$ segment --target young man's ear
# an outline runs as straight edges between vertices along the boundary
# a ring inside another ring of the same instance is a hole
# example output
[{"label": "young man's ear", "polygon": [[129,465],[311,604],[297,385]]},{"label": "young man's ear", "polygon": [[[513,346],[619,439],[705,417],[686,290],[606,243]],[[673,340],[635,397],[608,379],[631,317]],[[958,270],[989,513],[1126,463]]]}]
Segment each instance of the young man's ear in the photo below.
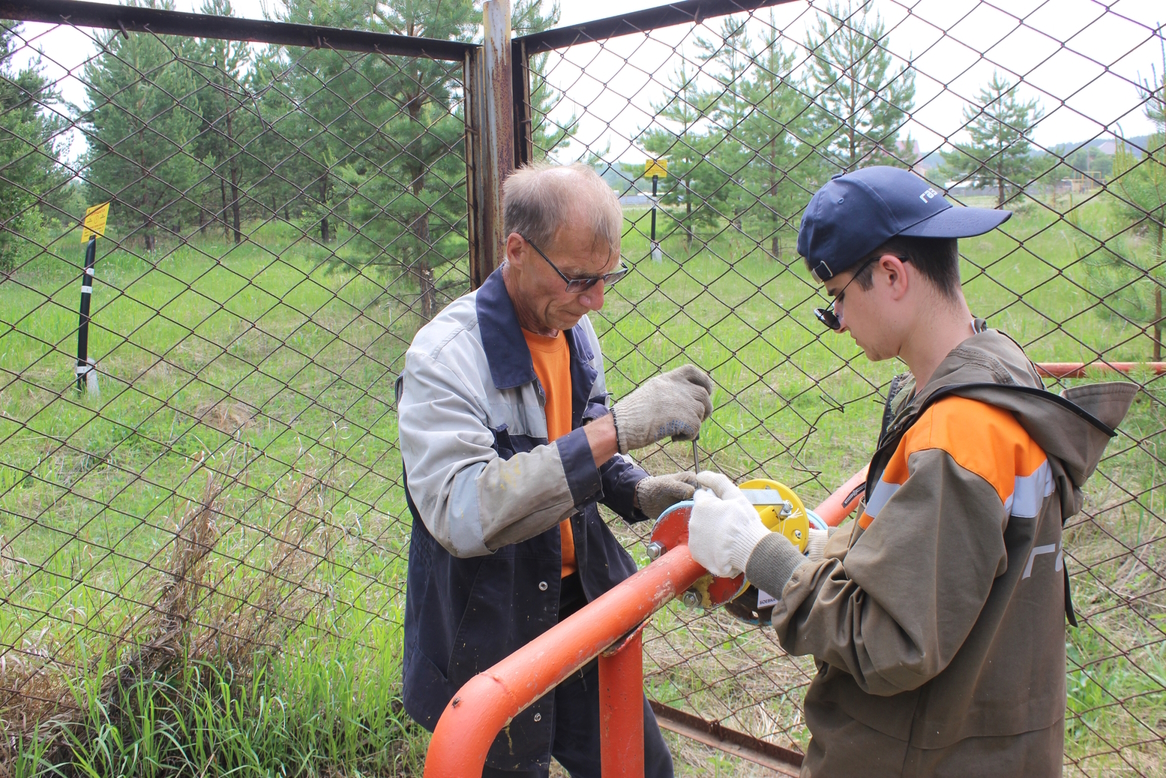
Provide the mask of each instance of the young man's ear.
[{"label": "young man's ear", "polygon": [[879,266],[884,271],[892,298],[896,300],[901,299],[908,291],[910,283],[906,268],[906,263],[896,255],[888,253],[879,258]]}]

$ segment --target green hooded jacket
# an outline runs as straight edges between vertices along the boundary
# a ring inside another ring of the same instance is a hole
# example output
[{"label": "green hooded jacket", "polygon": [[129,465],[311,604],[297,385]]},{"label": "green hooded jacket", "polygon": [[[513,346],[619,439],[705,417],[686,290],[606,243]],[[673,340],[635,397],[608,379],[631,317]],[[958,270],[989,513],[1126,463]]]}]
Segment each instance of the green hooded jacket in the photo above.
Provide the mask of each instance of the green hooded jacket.
[{"label": "green hooded jacket", "polygon": [[771,618],[782,646],[792,654],[814,656],[820,669],[805,699],[805,715],[812,737],[802,769],[803,776],[873,776],[1060,775],[1063,756],[1066,591],[1061,525],[1082,507],[1082,489],[1138,388],[1126,382],[1075,387],[1058,396],[1044,391],[1037,371],[1014,341],[999,332],[985,329],[952,350],[920,392],[907,381],[890,404],[859,519],[833,535],[820,562],[800,564],[784,586],[767,580],[769,543],[760,544],[748,562],[747,577],[765,591],[783,591]]}]

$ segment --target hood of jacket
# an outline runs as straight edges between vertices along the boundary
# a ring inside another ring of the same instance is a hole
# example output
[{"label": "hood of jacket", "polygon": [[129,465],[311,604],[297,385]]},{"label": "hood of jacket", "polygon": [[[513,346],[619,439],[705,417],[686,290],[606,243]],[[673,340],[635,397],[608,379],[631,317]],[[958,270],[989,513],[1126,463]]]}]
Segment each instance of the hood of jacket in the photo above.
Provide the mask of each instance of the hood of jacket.
[{"label": "hood of jacket", "polygon": [[1074,486],[1079,489],[1094,471],[1109,440],[1116,435],[1115,429],[1124,417],[1138,389],[1138,385],[1127,382],[1113,382],[1070,387],[1058,394],[1045,390],[1036,368],[1016,342],[998,330],[984,330],[965,340],[943,360],[927,384],[913,395],[910,379],[903,385],[888,435],[908,426],[927,405],[949,394],[978,400],[1011,411],[1046,454],[1060,461]]}]

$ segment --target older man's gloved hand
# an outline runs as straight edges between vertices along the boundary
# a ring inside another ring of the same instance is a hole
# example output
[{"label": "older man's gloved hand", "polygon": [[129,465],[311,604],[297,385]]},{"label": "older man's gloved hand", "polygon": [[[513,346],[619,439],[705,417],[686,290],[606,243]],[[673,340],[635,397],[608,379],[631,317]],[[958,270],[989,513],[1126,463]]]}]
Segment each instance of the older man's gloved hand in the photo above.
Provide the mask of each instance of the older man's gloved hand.
[{"label": "older man's gloved hand", "polygon": [[744,570],[751,582],[763,591],[780,594],[796,568],[808,561],[782,533],[768,531],[752,504],[726,476],[710,472],[702,472],[698,477],[703,487],[696,492],[689,524],[689,547],[692,557],[714,575],[732,578]]},{"label": "older man's gloved hand", "polygon": [[698,436],[700,425],[712,412],[711,393],[713,389],[711,378],[693,365],[686,365],[652,378],[612,407],[619,453],[626,453],[667,437],[677,440],[692,440]]},{"label": "older man's gloved hand", "polygon": [[635,490],[635,505],[648,517],[655,520],[667,509],[679,502],[692,499],[696,489],[701,486],[696,474],[688,472],[680,472],[674,474],[644,478],[637,483]]}]

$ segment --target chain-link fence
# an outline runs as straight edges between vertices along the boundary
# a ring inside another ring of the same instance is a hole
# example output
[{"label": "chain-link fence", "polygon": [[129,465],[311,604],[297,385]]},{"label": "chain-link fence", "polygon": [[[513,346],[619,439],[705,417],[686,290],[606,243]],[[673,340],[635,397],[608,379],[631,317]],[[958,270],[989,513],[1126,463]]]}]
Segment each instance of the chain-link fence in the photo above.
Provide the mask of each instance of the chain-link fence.
[{"label": "chain-link fence", "polygon": [[[38,723],[67,719],[113,686],[213,660],[221,667],[304,665],[331,684],[363,674],[385,678],[384,716],[395,714],[408,527],[391,395],[401,356],[419,325],[478,278],[478,188],[474,14],[432,10],[419,27],[391,2],[379,16],[287,2],[280,24],[220,18],[218,27],[178,14],[125,8],[103,20],[5,23],[0,69],[0,646],[1,759],[13,759]],[[1084,511],[1070,520],[1065,546],[1081,627],[1070,631],[1066,773],[1161,775],[1166,727],[1164,399],[1159,358],[1166,167],[1163,33],[1137,4],[1001,7],[985,2],[904,4],[686,3],[516,39],[518,158],[587,159],[624,196],[624,261],[635,266],[593,318],[606,349],[609,386],[618,396],[662,369],[691,360],[713,373],[716,411],[701,435],[702,467],[785,482],[810,506],[864,465],[877,435],[883,395],[897,365],[869,363],[849,339],[823,331],[810,312],[823,298],[793,249],[802,207],[830,174],[877,162],[910,166],[958,202],[1013,209],[1002,231],[961,242],[964,285],[974,312],[1012,334],[1038,363],[1134,363],[1129,376],[1144,389],[1088,488]],[[770,630],[675,603],[652,620],[646,638],[648,693],[668,720],[695,720],[800,750],[808,741],[799,706],[814,666],[784,655]],[[88,206],[111,203],[91,276],[85,276],[81,224]],[[691,448],[672,444],[642,453],[654,474],[692,467]],[[77,354],[81,286],[92,287],[86,354]],[[699,763],[686,739],[675,747],[692,775],[717,769],[716,759]],[[646,526],[619,530],[641,564]],[[1054,389],[1083,380],[1064,365],[1046,383]],[[644,159],[667,159],[667,175],[644,178]]]}]

